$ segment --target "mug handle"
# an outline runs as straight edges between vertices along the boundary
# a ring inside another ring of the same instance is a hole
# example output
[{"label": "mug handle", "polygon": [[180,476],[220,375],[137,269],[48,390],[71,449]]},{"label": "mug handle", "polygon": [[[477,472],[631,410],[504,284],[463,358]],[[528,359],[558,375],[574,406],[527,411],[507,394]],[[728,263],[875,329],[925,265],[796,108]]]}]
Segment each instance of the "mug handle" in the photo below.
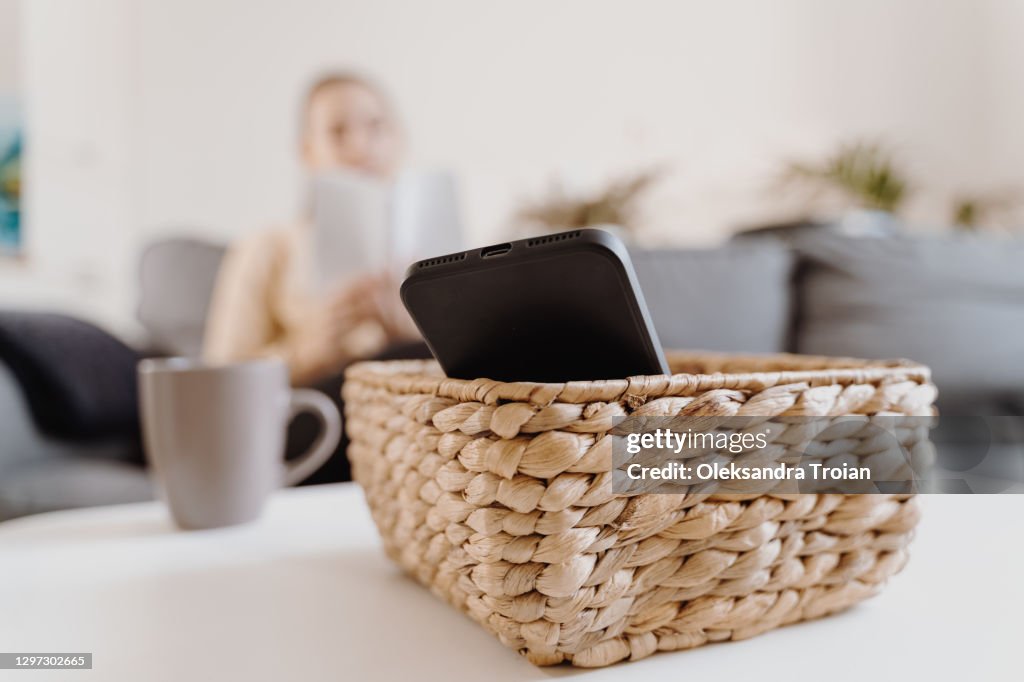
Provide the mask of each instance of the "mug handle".
[{"label": "mug handle", "polygon": [[341,436],[341,417],[335,404],[323,393],[310,389],[291,389],[289,421],[301,412],[309,412],[315,415],[320,423],[321,431],[307,452],[295,459],[285,463],[286,467],[284,486],[291,486],[300,482],[312,474],[329,459],[336,449]]}]

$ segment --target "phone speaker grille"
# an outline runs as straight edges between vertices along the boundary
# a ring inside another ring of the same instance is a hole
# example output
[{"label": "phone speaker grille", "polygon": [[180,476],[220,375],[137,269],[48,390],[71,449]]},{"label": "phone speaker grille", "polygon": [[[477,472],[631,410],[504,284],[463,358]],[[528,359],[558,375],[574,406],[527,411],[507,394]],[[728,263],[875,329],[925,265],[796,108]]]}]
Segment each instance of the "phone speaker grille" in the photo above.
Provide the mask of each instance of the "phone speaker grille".
[{"label": "phone speaker grille", "polygon": [[548,236],[530,239],[527,242],[527,247],[533,247],[558,242],[574,239],[580,237],[581,231],[579,230],[574,230],[576,231],[564,232]]},{"label": "phone speaker grille", "polygon": [[461,253],[442,257],[425,260],[420,262],[417,267],[421,269],[466,260],[466,253]]}]

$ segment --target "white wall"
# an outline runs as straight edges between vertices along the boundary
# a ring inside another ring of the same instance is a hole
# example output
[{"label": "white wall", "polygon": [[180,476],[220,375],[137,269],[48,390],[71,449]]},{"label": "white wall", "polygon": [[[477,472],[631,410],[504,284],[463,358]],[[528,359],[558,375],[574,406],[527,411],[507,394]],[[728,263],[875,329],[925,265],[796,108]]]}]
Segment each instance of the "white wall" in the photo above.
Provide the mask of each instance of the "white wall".
[{"label": "white wall", "polygon": [[[653,1],[522,0],[518,2],[301,0],[253,3],[242,0],[33,0],[23,5],[30,129],[27,228],[34,265],[31,274],[0,273],[0,305],[16,290],[72,308],[85,307],[124,329],[130,326],[133,265],[137,246],[156,235],[187,230],[226,239],[294,215],[302,179],[294,158],[297,99],[319,69],[347,65],[371,73],[391,90],[408,125],[413,164],[452,166],[463,182],[467,217],[477,242],[499,236],[517,202],[543,191],[555,176],[581,188],[650,164],[666,164],[672,171],[645,205],[645,238],[650,242],[709,243],[741,224],[782,217],[791,207],[766,189],[782,159],[826,151],[838,140],[877,134],[899,145],[921,184],[912,215],[930,223],[942,218],[946,193],[961,186],[1022,183],[1021,102],[1022,0],[803,0]],[[1012,154],[1003,140],[1019,142]]]},{"label": "white wall", "polygon": [[18,263],[0,263],[0,304],[73,310],[121,329],[128,328],[135,296],[128,285],[134,256],[138,222],[132,179],[135,172],[133,149],[134,51],[132,45],[134,23],[130,0],[92,0],[85,2],[32,1],[21,5],[21,69],[26,111],[26,162],[24,186],[25,259]]},{"label": "white wall", "polygon": [[20,8],[18,0],[0,0],[0,89],[6,90],[18,85],[20,80],[18,52],[20,45]]},{"label": "white wall", "polygon": [[980,127],[983,135],[983,178],[993,176],[1020,189],[1024,186],[1024,99],[1024,0],[993,0],[986,5],[984,14],[986,39],[983,47],[987,69],[981,74],[985,90],[981,101],[986,105]]},{"label": "white wall", "polygon": [[837,138],[881,134],[902,145],[924,179],[941,189],[973,174],[977,143],[983,25],[974,2],[796,0],[725,2],[553,2],[481,3],[470,0],[346,2],[328,0],[282,3],[186,0],[143,4],[140,61],[147,81],[141,89],[143,222],[147,230],[196,221],[232,235],[292,212],[299,178],[294,162],[295,105],[303,86],[319,67],[342,64],[364,68],[392,89],[407,120],[415,162],[455,166],[465,185],[470,222],[483,239],[499,230],[517,201],[543,190],[555,175],[584,186],[631,169],[665,163],[673,172],[650,211],[650,233],[685,241],[708,241],[738,222],[764,220],[763,183],[785,157],[827,149]]}]

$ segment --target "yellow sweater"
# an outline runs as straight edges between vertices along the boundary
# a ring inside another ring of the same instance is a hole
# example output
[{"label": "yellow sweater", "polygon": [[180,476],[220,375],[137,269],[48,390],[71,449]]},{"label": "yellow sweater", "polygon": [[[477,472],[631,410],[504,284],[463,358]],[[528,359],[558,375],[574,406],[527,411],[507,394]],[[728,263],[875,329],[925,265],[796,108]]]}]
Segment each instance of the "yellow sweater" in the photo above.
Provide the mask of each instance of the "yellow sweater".
[{"label": "yellow sweater", "polygon": [[323,296],[317,289],[313,275],[312,227],[301,223],[284,228],[266,231],[242,240],[230,248],[221,265],[207,321],[203,355],[205,360],[216,364],[266,357],[280,357],[287,363],[294,384],[307,384],[339,371],[348,359],[371,354],[382,348],[386,340],[380,326],[370,323],[362,324],[344,336],[341,348],[331,348],[319,332],[325,327],[314,319],[323,309]]}]

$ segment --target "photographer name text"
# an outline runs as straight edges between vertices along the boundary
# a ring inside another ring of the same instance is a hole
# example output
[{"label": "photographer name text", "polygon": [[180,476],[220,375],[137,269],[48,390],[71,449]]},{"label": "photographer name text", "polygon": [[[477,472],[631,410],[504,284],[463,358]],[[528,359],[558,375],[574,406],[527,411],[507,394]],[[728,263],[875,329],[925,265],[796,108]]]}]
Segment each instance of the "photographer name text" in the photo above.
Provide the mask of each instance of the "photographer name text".
[{"label": "photographer name text", "polygon": [[[780,462],[757,464],[750,462],[720,461],[685,463],[687,462],[662,460],[646,464],[632,462],[624,468],[626,476],[633,480],[655,480],[689,482],[723,480],[871,480],[871,471],[869,467],[851,465],[845,462],[833,464],[810,462],[795,466]],[[679,455],[685,450],[714,451],[748,455],[768,446],[768,432],[702,432],[689,429],[684,432],[676,432],[669,429],[659,429],[649,432],[628,434],[624,437],[626,453],[634,456],[647,451],[663,454]]]}]

